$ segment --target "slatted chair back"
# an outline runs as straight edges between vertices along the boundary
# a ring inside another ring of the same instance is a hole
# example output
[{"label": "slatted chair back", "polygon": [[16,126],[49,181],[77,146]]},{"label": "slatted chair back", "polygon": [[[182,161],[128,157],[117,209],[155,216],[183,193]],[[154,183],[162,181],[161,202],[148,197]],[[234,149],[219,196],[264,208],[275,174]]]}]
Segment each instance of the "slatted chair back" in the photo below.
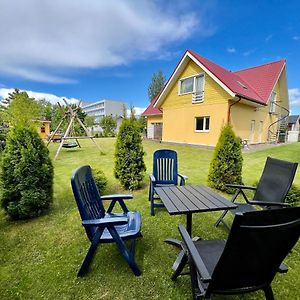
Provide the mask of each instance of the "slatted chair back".
[{"label": "slatted chair back", "polygon": [[298,241],[300,232],[300,207],[268,210],[249,212],[242,215],[236,215],[227,241],[223,252],[212,274],[212,279],[207,290],[208,294],[212,290],[212,292],[228,290],[257,290],[260,286],[262,287],[270,285],[282,262],[287,255]]},{"label": "slatted chair back", "polygon": [[[71,183],[74,195],[80,214],[82,220],[99,219],[105,217],[105,209],[102,202],[101,198],[95,183],[90,166],[83,166],[75,170],[71,178]],[[92,241],[94,235],[96,231],[96,227],[85,227],[88,238]]]},{"label": "slatted chair back", "polygon": [[154,152],[153,157],[153,174],[156,180],[156,184],[172,184],[177,185],[178,183],[178,174],[177,155],[176,151],[167,149],[162,149]]},{"label": "slatted chair back", "polygon": [[261,177],[258,184],[253,200],[257,201],[272,202],[283,202],[292,184],[297,168],[298,164],[269,157],[268,157]]}]

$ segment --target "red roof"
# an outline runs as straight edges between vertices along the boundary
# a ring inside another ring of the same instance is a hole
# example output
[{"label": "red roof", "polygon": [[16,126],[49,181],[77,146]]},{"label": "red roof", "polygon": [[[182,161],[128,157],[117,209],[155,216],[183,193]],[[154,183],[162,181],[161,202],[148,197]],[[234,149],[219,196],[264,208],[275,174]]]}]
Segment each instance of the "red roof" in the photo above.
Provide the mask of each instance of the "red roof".
[{"label": "red roof", "polygon": [[286,62],[284,59],[277,61],[262,65],[242,70],[235,72],[235,74],[241,78],[251,86],[256,92],[260,97],[263,101],[266,104],[275,85],[277,81]]},{"label": "red roof", "polygon": [[[258,66],[234,72],[229,71],[207,59],[188,49],[185,54],[187,53],[192,56],[231,91],[238,96],[240,96],[254,102],[261,104],[266,105],[273,89],[278,79],[285,64],[285,60],[281,60]],[[159,95],[147,108],[143,113],[144,116],[162,114],[162,111],[154,107],[153,108],[154,102],[158,99]],[[186,56],[184,55],[182,59]]]},{"label": "red roof", "polygon": [[142,114],[141,116],[145,116],[158,115],[162,115],[162,111],[159,109],[153,106],[156,101],[158,97],[158,95],[150,104]]}]

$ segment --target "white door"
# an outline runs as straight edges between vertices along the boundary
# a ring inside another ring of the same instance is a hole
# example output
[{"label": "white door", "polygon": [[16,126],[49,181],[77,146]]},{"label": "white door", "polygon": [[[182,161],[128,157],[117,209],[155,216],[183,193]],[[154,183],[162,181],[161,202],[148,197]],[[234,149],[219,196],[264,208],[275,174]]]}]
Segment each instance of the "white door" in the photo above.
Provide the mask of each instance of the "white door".
[{"label": "white door", "polygon": [[250,133],[250,137],[249,141],[250,139],[250,144],[253,144],[254,143],[254,139],[255,125],[255,120],[252,120],[251,122]]},{"label": "white door", "polygon": [[154,138],[154,126],[153,124],[149,124],[147,128],[147,138],[152,139]]}]

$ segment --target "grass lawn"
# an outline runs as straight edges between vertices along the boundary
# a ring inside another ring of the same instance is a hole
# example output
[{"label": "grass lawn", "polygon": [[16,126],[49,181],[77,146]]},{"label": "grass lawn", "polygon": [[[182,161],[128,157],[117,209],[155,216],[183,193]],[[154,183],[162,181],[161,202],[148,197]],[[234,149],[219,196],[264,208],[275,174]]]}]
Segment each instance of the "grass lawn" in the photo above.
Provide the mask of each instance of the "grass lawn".
[{"label": "grass lawn", "polygon": [[[146,176],[141,190],[134,192],[134,199],[127,202],[129,208],[141,211],[143,223],[142,228],[143,238],[138,240],[136,246],[136,260],[143,273],[141,277],[135,277],[122,258],[115,245],[109,244],[99,247],[87,275],[82,278],[75,277],[89,246],[89,242],[83,229],[70,186],[70,176],[76,167],[86,164],[102,169],[109,180],[107,193],[125,192],[113,176],[115,139],[97,139],[105,154],[101,156],[94,145],[89,141],[81,141],[82,149],[62,150],[57,161],[54,162],[55,171],[54,186],[54,201],[49,213],[33,220],[12,222],[0,210],[0,299],[191,299],[190,278],[182,275],[175,283],[170,278],[172,271],[171,267],[179,251],[163,242],[167,237],[179,237],[177,225],[185,222],[185,216],[170,216],[164,209],[158,210],[155,217],[151,217],[148,199],[148,177]],[[187,184],[206,183],[209,165],[213,152],[209,150],[190,147],[161,144],[149,141],[144,141],[145,158],[147,174],[151,173],[152,153],[159,148],[171,148],[178,152],[180,173],[189,176]],[[300,143],[298,143],[244,154],[243,180],[247,185],[259,179],[267,156],[300,162]],[[300,242],[286,260],[289,270],[288,274],[278,274],[272,284],[276,299],[300,299]],[[195,214],[193,218],[193,234],[209,239],[227,237],[227,232],[223,226],[215,228],[214,223],[221,212]],[[263,293],[259,292],[242,296],[220,297],[216,296],[212,299],[263,299]],[[50,144],[51,157],[54,157],[58,144]],[[298,171],[294,183],[300,184],[300,171]]]}]

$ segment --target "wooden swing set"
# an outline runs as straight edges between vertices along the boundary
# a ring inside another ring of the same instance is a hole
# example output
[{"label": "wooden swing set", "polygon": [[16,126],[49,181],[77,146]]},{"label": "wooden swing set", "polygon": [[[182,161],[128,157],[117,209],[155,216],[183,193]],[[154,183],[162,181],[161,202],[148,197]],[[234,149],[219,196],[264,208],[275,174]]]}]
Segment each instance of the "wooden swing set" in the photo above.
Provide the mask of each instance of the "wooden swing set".
[{"label": "wooden swing set", "polygon": [[[88,130],[80,119],[77,114],[81,102],[79,102],[78,106],[74,109],[67,103],[65,99],[62,100],[66,103],[67,110],[55,130],[51,135],[48,141],[47,145],[47,147],[56,135],[65,120],[69,120],[69,122],[66,130],[64,135],[61,139],[61,141],[56,153],[54,160],[56,160],[62,148],[74,148],[78,147],[81,148],[80,143],[79,145],[78,139],[91,139],[97,148],[101,151],[100,147],[99,146],[95,141],[93,136],[90,136]],[[73,126],[75,121],[77,121],[84,130],[86,134],[86,136],[73,136],[72,133]],[[70,142],[67,141],[70,140],[74,140]]]}]

